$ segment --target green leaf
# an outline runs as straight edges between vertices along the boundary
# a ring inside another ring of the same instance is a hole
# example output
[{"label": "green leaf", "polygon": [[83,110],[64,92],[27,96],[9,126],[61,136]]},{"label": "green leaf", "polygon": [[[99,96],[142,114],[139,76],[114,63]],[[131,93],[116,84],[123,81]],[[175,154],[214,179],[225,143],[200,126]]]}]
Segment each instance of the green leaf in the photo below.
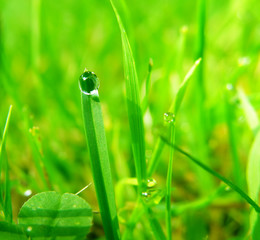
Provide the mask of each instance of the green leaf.
[{"label": "green leaf", "polygon": [[17,225],[6,222],[0,222],[0,239],[7,240],[26,240],[28,239],[24,233],[21,227]]},{"label": "green leaf", "polygon": [[89,231],[92,224],[92,211],[88,203],[83,199],[76,195],[68,193],[60,194],[56,192],[44,192],[35,195],[26,202],[22,207],[19,213],[18,218],[19,225],[22,226],[27,235],[36,239],[42,238],[43,239],[51,238],[66,239],[84,239],[86,235]]},{"label": "green leaf", "polygon": [[135,63],[131,48],[126,32],[116,8],[115,7],[112,0],[110,0],[112,6],[114,11],[120,28],[122,41],[123,53],[124,70],[126,87],[126,92],[127,104],[128,116],[131,134],[131,139],[133,152],[135,163],[136,175],[138,180],[139,186],[139,194],[141,195],[142,192],[145,191],[146,185],[146,170],[145,151],[144,130],[142,113],[140,99],[139,86]]}]

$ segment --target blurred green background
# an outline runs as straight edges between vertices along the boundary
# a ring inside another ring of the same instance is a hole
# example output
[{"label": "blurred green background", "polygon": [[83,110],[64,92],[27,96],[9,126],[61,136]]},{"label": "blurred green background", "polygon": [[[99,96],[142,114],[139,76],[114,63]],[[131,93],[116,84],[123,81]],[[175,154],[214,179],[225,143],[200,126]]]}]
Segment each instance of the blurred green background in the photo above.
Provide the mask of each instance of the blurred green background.
[{"label": "blurred green background", "polygon": [[[120,179],[135,176],[130,143],[130,137],[124,95],[124,83],[120,32],[113,12],[108,0],[64,0],[60,1],[40,0],[0,0],[0,128],[2,132],[9,104],[14,106],[7,142],[7,150],[12,188],[14,216],[27,198],[23,193],[29,188],[34,193],[50,189],[58,191],[75,193],[92,181],[83,127],[78,79],[85,68],[95,72],[101,81],[99,91],[103,112],[115,186]],[[231,118],[241,170],[240,186],[246,190],[245,174],[249,150],[255,134],[249,128],[235,91],[226,92],[226,86],[242,88],[256,111],[260,108],[260,68],[260,2],[255,0],[220,0],[218,1],[206,1],[205,47],[203,60],[204,86],[199,86],[195,76],[191,81],[176,123],[177,145],[181,146],[194,155],[200,157],[206,150],[207,164],[228,178],[234,181],[232,158],[227,120]],[[168,134],[163,122],[163,114],[167,111],[184,76],[196,59],[196,52],[198,40],[198,1],[142,0],[118,0],[116,3],[126,28],[135,57],[141,92],[143,97],[149,59],[153,59],[152,82],[149,98],[149,109],[144,116],[147,161],[149,161],[156,139],[156,132]],[[244,239],[248,230],[248,207],[237,195],[232,193],[227,200],[219,199],[205,210],[187,211],[173,219],[173,231],[176,239],[212,239]],[[207,196],[219,184],[217,179],[209,177],[212,186],[207,189],[208,180],[204,179],[197,167],[187,161],[177,153],[174,161],[173,178],[173,202],[189,202]],[[170,149],[165,148],[161,157],[160,165],[153,177],[158,181],[158,188],[164,188]],[[199,124],[204,126],[205,145],[200,144],[200,129],[197,125],[200,108],[196,99],[200,87],[206,92],[203,104],[204,120]],[[81,195],[97,210],[98,209],[93,185]],[[100,220],[97,214],[90,239],[103,234]],[[122,194],[124,200],[121,207],[134,201],[129,187]],[[149,239],[151,235],[138,231],[137,236],[141,239]],[[227,114],[225,95],[232,110],[232,116]],[[39,171],[42,167],[47,184],[41,178]],[[164,216],[160,221],[164,225]],[[140,230],[144,226],[136,226]]]}]

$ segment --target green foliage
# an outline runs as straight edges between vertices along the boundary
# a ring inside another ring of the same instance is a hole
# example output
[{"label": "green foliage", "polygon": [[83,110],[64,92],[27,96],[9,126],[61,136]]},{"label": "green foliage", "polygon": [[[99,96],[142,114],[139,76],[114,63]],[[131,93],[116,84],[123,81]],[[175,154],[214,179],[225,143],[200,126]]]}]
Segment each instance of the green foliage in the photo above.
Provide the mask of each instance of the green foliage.
[{"label": "green foliage", "polygon": [[[115,238],[120,235],[123,239],[179,239],[259,239],[259,111],[260,106],[259,81],[259,14],[260,2],[256,0],[245,1],[199,1],[113,0],[114,13],[110,1],[82,0],[77,1],[65,0],[60,1],[40,0],[23,1],[13,0],[0,0],[0,93],[1,171],[0,186],[0,239],[28,239],[26,229],[17,224],[19,210],[28,197],[44,191],[55,191],[58,197],[67,192],[74,193],[92,181],[94,186],[80,193],[94,210],[93,225],[86,239],[105,239],[111,225]],[[94,71],[101,78],[100,98],[84,96],[84,122],[80,106],[82,97],[79,93],[78,75],[87,66],[85,77],[88,81],[79,87],[88,95],[100,84],[88,76]],[[171,130],[163,121],[164,112],[176,116],[174,138],[170,139]],[[5,116],[9,105],[14,105],[11,119]],[[87,121],[87,148],[84,133],[84,126]],[[202,63],[192,66],[194,61],[200,58]],[[117,215],[119,219],[119,224],[112,218]]]}]

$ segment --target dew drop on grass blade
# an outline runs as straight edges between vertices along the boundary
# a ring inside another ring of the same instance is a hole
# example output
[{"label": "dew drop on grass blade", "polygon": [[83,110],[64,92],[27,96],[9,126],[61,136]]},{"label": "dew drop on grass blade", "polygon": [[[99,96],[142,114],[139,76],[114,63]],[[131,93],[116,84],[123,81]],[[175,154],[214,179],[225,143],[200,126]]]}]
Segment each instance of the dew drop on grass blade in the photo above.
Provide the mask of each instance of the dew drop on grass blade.
[{"label": "dew drop on grass blade", "polygon": [[99,86],[99,81],[97,77],[93,72],[85,71],[80,77],[79,82],[79,86],[81,90],[82,106],[84,125],[89,154],[93,177],[95,187],[105,234],[107,239],[120,239],[119,227],[117,215],[115,199],[113,186],[108,152],[103,119],[98,90]]},{"label": "dew drop on grass blade", "polygon": [[[175,114],[178,113],[180,107],[184,97],[189,81],[197,67],[200,63],[201,62],[201,58],[197,59],[194,64],[187,73],[184,78],[183,81],[180,86],[176,95],[176,96],[169,109],[168,112],[174,112]],[[153,174],[157,167],[159,162],[159,158],[162,151],[164,147],[164,142],[159,137],[156,143],[155,148],[153,152],[152,157],[148,166],[148,176],[150,176]]]}]

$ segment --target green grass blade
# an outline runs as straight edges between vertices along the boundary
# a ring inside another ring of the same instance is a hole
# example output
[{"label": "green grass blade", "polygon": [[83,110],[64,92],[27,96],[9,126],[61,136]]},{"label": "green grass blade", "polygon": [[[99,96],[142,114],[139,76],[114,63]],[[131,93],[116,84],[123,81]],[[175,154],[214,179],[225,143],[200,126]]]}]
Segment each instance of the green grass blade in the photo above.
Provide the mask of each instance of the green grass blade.
[{"label": "green grass blade", "polygon": [[234,85],[227,85],[224,94],[225,111],[226,123],[227,124],[229,141],[231,156],[233,164],[233,177],[235,181],[240,187],[244,187],[244,176],[241,176],[242,170],[239,157],[238,150],[237,131],[236,127],[234,123],[235,119],[235,106],[231,101],[231,92],[229,88],[233,86]]},{"label": "green grass blade", "polygon": [[28,138],[30,146],[31,146],[34,163],[37,171],[39,175],[43,185],[43,189],[45,190],[49,190],[48,182],[47,181],[45,177],[45,172],[44,165],[43,156],[38,147],[37,142],[35,135],[36,134],[35,131],[36,131],[33,127],[31,128],[30,128],[27,134],[28,134]]},{"label": "green grass blade", "polygon": [[[247,122],[251,130],[256,136],[250,150],[247,167],[247,176],[248,193],[251,198],[259,204],[260,177],[259,173],[260,165],[260,157],[259,148],[260,140],[259,123],[259,119],[257,113],[242,89],[238,89],[238,96],[240,100],[243,111]],[[250,231],[252,232],[254,239],[260,239],[259,230],[255,230],[259,228],[259,215],[253,210],[250,215]]]},{"label": "green grass blade", "polygon": [[[169,109],[168,112],[174,112],[176,116],[176,114],[178,111],[180,107],[186,91],[189,81],[193,75],[198,65],[200,64],[201,60],[202,59],[197,59],[194,64],[189,70],[185,76],[176,95],[176,96]],[[148,171],[147,175],[150,176],[153,174],[157,167],[159,163],[159,158],[162,152],[164,147],[164,142],[160,139],[162,138],[158,138],[150,161],[148,167]]]},{"label": "green grass blade", "polygon": [[242,89],[238,89],[238,96],[240,100],[242,108],[243,109],[246,120],[250,128],[255,134],[258,129],[259,125],[259,120],[256,112],[245,94]]},{"label": "green grass blade", "polygon": [[[172,235],[171,218],[171,200],[172,184],[172,180],[173,162],[174,152],[174,148],[171,148],[170,151],[170,156],[167,173],[166,186],[166,193],[165,197],[166,207],[166,225],[167,235],[167,239],[170,240],[172,239]],[[175,143],[175,124],[174,122],[170,122],[171,140],[171,144],[174,145]]]},{"label": "green grass blade", "polygon": [[95,74],[90,72],[84,72],[80,78],[81,90],[83,116],[86,136],[92,171],[93,177],[100,210],[104,229],[107,239],[120,239],[119,227],[118,222],[115,199],[110,166],[109,158],[102,113],[101,106],[98,93],[96,81],[98,80]]},{"label": "green grass blade", "polygon": [[1,142],[0,147],[0,179],[4,168],[5,181],[2,187],[1,185],[0,198],[1,202],[0,204],[4,212],[5,218],[7,221],[12,222],[12,210],[11,193],[9,175],[7,157],[5,153],[5,148],[7,132],[10,119],[12,110],[12,105],[11,105],[8,112],[4,128]]},{"label": "green grass blade", "polygon": [[157,217],[155,213],[150,209],[152,208],[148,208],[147,207],[146,212],[149,217],[150,227],[154,234],[156,240],[165,240],[166,238],[160,224],[159,223],[157,219]]},{"label": "green grass blade", "polygon": [[147,77],[146,78],[146,82],[145,95],[142,101],[141,107],[142,105],[142,110],[143,114],[144,114],[148,106],[149,92],[150,92],[151,84],[151,74],[153,66],[153,62],[151,58],[149,61]]},{"label": "green grass blade", "polygon": [[5,219],[9,222],[12,223],[13,216],[12,211],[12,205],[11,190],[9,174],[9,166],[7,157],[6,155],[5,168],[5,201],[4,205],[5,205],[4,211],[5,215]]},{"label": "green grass blade", "polygon": [[236,185],[226,178],[207,166],[205,164],[198,160],[194,157],[177,146],[176,145],[172,145],[165,137],[161,136],[159,137],[168,145],[172,148],[174,148],[179,152],[185,156],[192,161],[201,168],[210,174],[216,177],[222,181],[235,191],[252,206],[258,213],[260,212],[260,208],[256,202],[250,197],[241,189]]},{"label": "green grass blade", "polygon": [[174,101],[172,104],[172,105],[169,110],[169,112],[173,112],[176,116],[178,112],[184,97],[189,81],[191,77],[195,71],[198,66],[199,66],[201,62],[201,58],[197,59],[194,64],[185,76],[184,79],[179,88]]},{"label": "green grass blade", "polygon": [[[251,198],[259,204],[259,200],[260,182],[260,176],[259,172],[260,166],[260,154],[259,150],[260,142],[260,131],[258,131],[254,141],[250,150],[248,162],[247,167],[247,177],[248,193]],[[251,231],[255,232],[256,235],[257,231],[254,230],[257,228],[257,223],[259,216],[257,216],[256,212],[252,210],[250,217],[250,225]],[[258,232],[258,238],[256,238],[256,239],[260,238],[260,234]]]},{"label": "green grass blade", "polygon": [[[195,57],[197,59],[202,57],[203,61],[198,68],[196,76],[195,87],[194,95],[195,95],[194,103],[195,103],[196,114],[194,117],[194,133],[196,137],[196,142],[195,148],[196,148],[201,160],[205,163],[208,158],[209,152],[207,141],[208,133],[208,127],[209,123],[207,120],[207,113],[205,105],[206,100],[205,79],[204,75],[205,71],[204,62],[205,64],[205,43],[206,39],[205,35],[206,25],[206,9],[207,5],[206,0],[199,0],[198,3],[197,26],[197,43]],[[201,192],[206,193],[208,188],[211,188],[213,184],[211,179],[209,175],[205,174],[206,173],[197,168],[198,172],[197,171]]]},{"label": "green grass blade", "polygon": [[124,68],[126,88],[126,95],[128,115],[131,134],[131,139],[133,152],[135,163],[136,175],[138,180],[139,186],[139,194],[146,190],[146,170],[145,153],[144,130],[142,114],[141,106],[140,101],[139,86],[138,79],[136,71],[135,63],[129,41],[120,17],[114,5],[112,0],[110,0],[112,6],[114,11],[120,28],[122,41],[123,52]]}]

